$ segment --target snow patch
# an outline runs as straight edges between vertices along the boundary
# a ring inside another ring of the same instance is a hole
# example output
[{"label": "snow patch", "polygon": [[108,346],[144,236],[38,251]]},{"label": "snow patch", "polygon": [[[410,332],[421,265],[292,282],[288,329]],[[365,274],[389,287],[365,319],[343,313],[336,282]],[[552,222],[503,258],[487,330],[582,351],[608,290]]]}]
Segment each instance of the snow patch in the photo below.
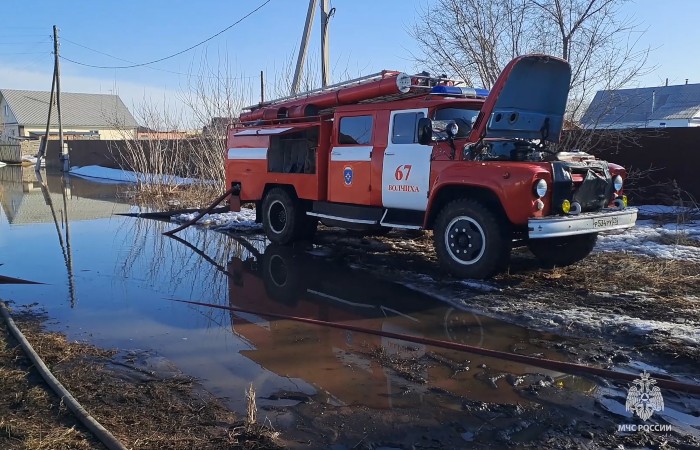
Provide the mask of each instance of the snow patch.
[{"label": "snow patch", "polygon": [[700,242],[700,220],[690,220],[684,223],[671,223],[661,224],[652,220],[638,220],[635,227],[619,232],[615,232],[599,235],[598,242],[594,251],[601,252],[631,252],[664,259],[688,260],[689,261],[700,262],[700,246],[682,245],[687,240]]},{"label": "snow patch", "polygon": [[591,314],[591,309],[581,308],[574,308],[555,312],[549,312],[550,320],[565,326],[573,322],[580,328],[604,331],[625,331],[632,334],[641,335],[648,335],[654,333],[662,333],[670,338],[679,340],[690,346],[700,345],[700,328],[694,325],[636,318],[624,315],[610,314]]},{"label": "snow patch", "polygon": [[[240,212],[232,212],[213,214],[207,214],[200,219],[196,224],[204,225],[222,231],[258,231],[262,229],[262,225],[255,222],[256,218],[256,214],[255,210],[242,208]],[[182,223],[193,220],[197,215],[197,213],[187,213],[172,216],[171,221]]]},{"label": "snow patch", "polygon": [[678,206],[656,205],[641,205],[639,206],[635,206],[639,211],[639,215],[646,216],[670,215],[679,214],[700,214],[700,210],[698,208],[682,207]]},{"label": "snow patch", "polygon": [[460,280],[458,283],[463,285],[473,290],[484,292],[496,292],[501,290],[501,289],[488,283],[472,280]]},{"label": "snow patch", "polygon": [[92,165],[94,166],[72,167],[70,170],[71,175],[111,182],[130,183],[135,183],[139,182],[147,184],[187,185],[198,183],[200,181],[195,179],[178,177],[173,175],[164,175],[146,174],[137,172]]}]

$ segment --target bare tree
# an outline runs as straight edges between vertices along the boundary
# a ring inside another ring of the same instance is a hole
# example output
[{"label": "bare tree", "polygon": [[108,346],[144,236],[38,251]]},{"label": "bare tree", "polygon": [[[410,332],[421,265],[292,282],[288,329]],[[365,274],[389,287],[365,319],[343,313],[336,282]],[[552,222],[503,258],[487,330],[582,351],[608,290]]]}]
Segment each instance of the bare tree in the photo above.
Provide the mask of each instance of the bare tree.
[{"label": "bare tree", "polygon": [[573,123],[580,118],[583,108],[596,90],[618,88],[628,83],[644,72],[649,49],[638,49],[638,39],[641,33],[633,22],[621,17],[620,7],[629,0],[504,0],[497,2],[486,0],[435,0],[436,4],[421,11],[419,20],[412,29],[412,35],[418,42],[424,54],[418,60],[432,69],[462,78],[469,84],[491,88],[505,65],[515,56],[535,52],[551,54],[568,60],[572,68],[571,92],[566,118]]},{"label": "bare tree", "polygon": [[137,189],[147,200],[177,197],[181,204],[196,206],[203,205],[225,190],[224,183],[226,136],[228,126],[236,120],[243,105],[248,102],[246,94],[249,90],[248,77],[236,75],[226,56],[219,53],[212,65],[206,53],[193,65],[177,99],[163,99],[162,105],[149,98],[132,108],[143,131],[135,140],[116,119],[111,120],[116,129],[123,130],[122,137],[123,141],[114,146],[113,153],[124,169],[136,172]]}]

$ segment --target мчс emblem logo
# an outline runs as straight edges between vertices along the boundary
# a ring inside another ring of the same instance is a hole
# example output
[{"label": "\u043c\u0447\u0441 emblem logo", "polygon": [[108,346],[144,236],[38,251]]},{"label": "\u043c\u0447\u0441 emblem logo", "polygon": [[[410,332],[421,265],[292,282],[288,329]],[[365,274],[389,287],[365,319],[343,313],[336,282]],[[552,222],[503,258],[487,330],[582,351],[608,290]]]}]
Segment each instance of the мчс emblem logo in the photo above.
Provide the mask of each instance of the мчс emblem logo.
[{"label": "\u043c\u0447\u0441 emblem logo", "polygon": [[352,185],[353,175],[353,171],[352,167],[346,166],[343,171],[344,184],[347,186],[351,186]]},{"label": "\u043c\u0447\u0441 emblem logo", "polygon": [[633,381],[633,386],[629,389],[625,406],[626,410],[635,413],[644,421],[648,420],[655,411],[664,411],[664,402],[659,387],[655,386],[656,380],[650,377],[649,372],[643,371],[640,378]]}]

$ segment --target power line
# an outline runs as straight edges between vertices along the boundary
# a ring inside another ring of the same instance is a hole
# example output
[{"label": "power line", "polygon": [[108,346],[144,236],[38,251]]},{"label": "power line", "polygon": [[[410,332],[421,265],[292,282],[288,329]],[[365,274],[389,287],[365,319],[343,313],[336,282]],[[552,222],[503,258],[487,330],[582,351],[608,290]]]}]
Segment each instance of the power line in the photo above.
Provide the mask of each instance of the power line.
[{"label": "power line", "polygon": [[[61,55],[60,58],[75,64],[93,68],[106,69],[124,69],[145,66],[163,61],[185,53],[219,36],[244,20],[268,4],[272,0],[266,0],[259,6],[238,20],[222,30],[202,41],[185,49],[165,57],[143,63],[133,64],[122,66],[103,66],[88,64],[73,60]],[[122,59],[114,57],[117,59]]]},{"label": "power line", "polygon": [[0,45],[22,45],[41,44],[50,42],[49,40],[45,40],[43,41],[34,41],[30,42],[24,41],[2,42],[0,42]]},{"label": "power line", "polygon": [[[175,71],[157,67],[146,66],[147,69],[155,70],[178,75],[199,78],[221,79],[234,80],[239,80],[256,78],[260,75],[249,76],[227,77],[212,75],[213,76],[199,75]],[[132,64],[137,64],[132,61],[115,56],[99,50],[94,49],[71,40],[62,36],[61,40],[93,52]]]},{"label": "power line", "polygon": [[43,51],[45,52],[0,52],[0,55],[19,55],[38,54],[51,54],[51,52],[47,51]]}]

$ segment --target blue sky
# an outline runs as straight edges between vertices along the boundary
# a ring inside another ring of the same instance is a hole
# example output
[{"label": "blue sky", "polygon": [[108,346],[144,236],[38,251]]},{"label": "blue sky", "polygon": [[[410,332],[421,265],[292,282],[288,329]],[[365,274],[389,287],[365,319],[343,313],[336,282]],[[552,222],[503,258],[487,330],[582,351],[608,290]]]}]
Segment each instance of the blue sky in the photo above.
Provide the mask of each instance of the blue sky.
[{"label": "blue sky", "polygon": [[[265,0],[184,0],[61,1],[23,0],[2,5],[6,25],[0,29],[0,88],[50,90],[52,59],[51,28],[58,24],[62,40],[61,55],[88,64],[109,66],[129,64],[100,53],[104,53],[137,63],[158,59],[184,49],[225,28],[261,4]],[[93,69],[61,60],[63,91],[105,93],[118,92],[129,107],[145,98],[158,99],[174,97],[188,85],[187,77],[173,72],[187,73],[199,67],[204,57],[213,66],[219,66],[221,60],[227,59],[233,77],[245,77],[241,81],[257,91],[259,71],[264,70],[270,86],[295,59],[308,4],[308,0],[272,0],[266,6],[236,26],[197,49],[152,66],[129,69]],[[331,20],[331,63],[336,78],[342,78],[340,72],[355,76],[385,69],[417,71],[412,55],[419,51],[408,30],[418,18],[418,9],[434,4],[433,0],[330,0],[337,13]],[[639,81],[639,85],[661,85],[668,76],[670,84],[700,82],[700,64],[693,36],[700,13],[700,0],[651,1],[638,0],[625,7],[624,12],[646,31],[639,44],[653,48],[649,61],[654,70]],[[314,25],[309,59],[318,64],[319,19],[317,15]]]}]

